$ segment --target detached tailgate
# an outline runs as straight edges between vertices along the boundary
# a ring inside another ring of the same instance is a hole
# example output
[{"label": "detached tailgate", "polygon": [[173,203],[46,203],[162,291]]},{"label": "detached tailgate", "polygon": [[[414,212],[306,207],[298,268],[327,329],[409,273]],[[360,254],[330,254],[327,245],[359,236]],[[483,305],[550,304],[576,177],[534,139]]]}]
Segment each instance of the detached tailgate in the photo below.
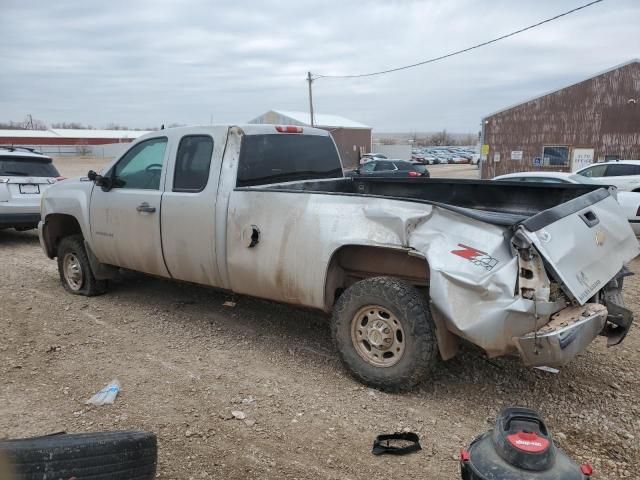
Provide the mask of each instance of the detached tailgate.
[{"label": "detached tailgate", "polygon": [[581,304],[585,303],[599,290],[629,261],[640,253],[638,242],[621,207],[607,189],[603,188],[589,193],[537,214],[523,222],[524,232],[549,264],[558,280],[562,282]]}]

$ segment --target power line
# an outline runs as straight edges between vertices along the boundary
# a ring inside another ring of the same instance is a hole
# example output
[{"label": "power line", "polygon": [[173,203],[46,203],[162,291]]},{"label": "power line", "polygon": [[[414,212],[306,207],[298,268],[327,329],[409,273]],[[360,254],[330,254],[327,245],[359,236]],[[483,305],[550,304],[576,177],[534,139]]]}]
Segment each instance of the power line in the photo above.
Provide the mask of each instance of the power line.
[{"label": "power line", "polygon": [[570,10],[521,29],[473,46],[437,57],[416,63],[386,70],[370,73],[347,75],[314,75],[312,79],[325,78],[352,78],[367,77],[389,73],[416,67],[438,61],[495,43],[499,41],[540,26],[601,2],[604,0],[595,0],[588,3]]}]

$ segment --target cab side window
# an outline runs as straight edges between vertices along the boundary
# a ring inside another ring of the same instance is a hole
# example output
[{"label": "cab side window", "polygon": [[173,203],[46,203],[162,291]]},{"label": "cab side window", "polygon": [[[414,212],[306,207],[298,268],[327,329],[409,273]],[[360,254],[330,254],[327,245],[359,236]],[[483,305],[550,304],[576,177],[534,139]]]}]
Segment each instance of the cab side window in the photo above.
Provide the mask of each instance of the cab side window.
[{"label": "cab side window", "polygon": [[213,139],[207,135],[190,135],[182,138],[179,145],[176,158],[173,189],[174,192],[200,192],[206,187],[208,180],[213,148]]},{"label": "cab side window", "polygon": [[164,161],[167,142],[167,137],[148,139],[136,145],[127,152],[118,162],[115,166],[112,173],[113,183],[113,188],[144,189],[159,190],[161,173]]},{"label": "cab side window", "polygon": [[591,177],[595,178],[604,176],[607,167],[606,163],[601,165],[596,165],[579,172],[580,175],[587,177]]}]

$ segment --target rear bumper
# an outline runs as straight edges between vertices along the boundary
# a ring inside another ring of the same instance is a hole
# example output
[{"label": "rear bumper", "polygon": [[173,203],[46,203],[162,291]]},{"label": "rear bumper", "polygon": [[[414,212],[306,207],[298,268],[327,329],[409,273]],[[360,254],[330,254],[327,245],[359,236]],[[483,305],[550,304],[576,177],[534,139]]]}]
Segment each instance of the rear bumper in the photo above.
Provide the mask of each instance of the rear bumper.
[{"label": "rear bumper", "polygon": [[40,213],[13,213],[9,214],[5,213],[0,213],[0,228],[36,228],[40,219]]},{"label": "rear bumper", "polygon": [[513,338],[525,365],[532,366],[561,366],[567,363],[574,357],[581,352],[602,332],[606,322],[608,314],[607,308],[603,305],[590,303],[583,306],[568,307],[553,315],[550,322],[535,332],[529,333],[521,337]]}]

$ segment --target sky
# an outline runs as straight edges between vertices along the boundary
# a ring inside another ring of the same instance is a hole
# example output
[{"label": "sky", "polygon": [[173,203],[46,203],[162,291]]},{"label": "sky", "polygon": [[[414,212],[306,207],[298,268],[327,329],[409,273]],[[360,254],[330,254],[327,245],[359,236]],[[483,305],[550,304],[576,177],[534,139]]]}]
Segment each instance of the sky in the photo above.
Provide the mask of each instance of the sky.
[{"label": "sky", "polygon": [[[422,1],[384,0],[286,0],[221,2],[212,0],[119,0],[101,1],[79,0],[0,0],[0,121],[22,120],[29,114],[45,122],[80,122],[102,128],[112,123],[141,128],[170,124],[244,123],[272,109],[309,111],[306,74],[358,74],[401,66],[471,46],[577,7],[588,0],[426,0]],[[640,0],[606,0],[598,4],[502,42],[432,64],[386,75],[360,79],[319,79],[313,82],[315,112],[345,116],[381,131],[400,132],[423,131],[478,132],[481,116],[582,79],[640,56]]]}]

